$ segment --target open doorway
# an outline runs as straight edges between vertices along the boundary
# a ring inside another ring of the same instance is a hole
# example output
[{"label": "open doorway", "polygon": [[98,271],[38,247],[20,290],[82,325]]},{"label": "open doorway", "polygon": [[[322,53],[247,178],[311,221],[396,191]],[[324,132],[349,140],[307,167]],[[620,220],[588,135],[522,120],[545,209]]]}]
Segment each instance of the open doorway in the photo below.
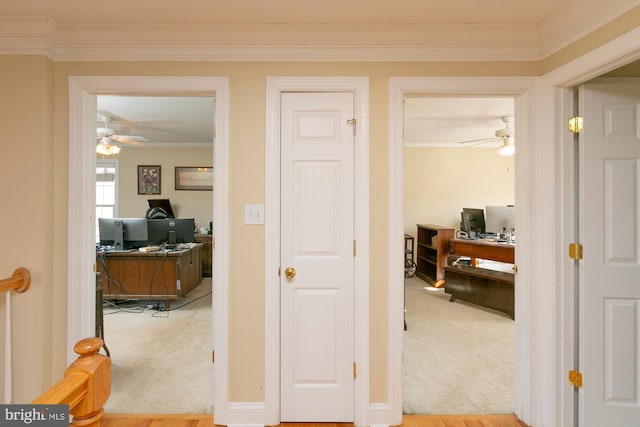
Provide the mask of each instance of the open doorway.
[{"label": "open doorway", "polygon": [[[212,289],[211,273],[213,208],[213,188],[195,189],[180,181],[178,172],[187,167],[212,171],[215,97],[211,96],[149,96],[99,95],[97,99],[96,256],[103,299],[101,324],[104,340],[112,361],[112,393],[105,408],[111,413],[211,413],[211,376],[210,349]],[[139,240],[129,249],[128,233],[123,234],[122,248],[110,245],[111,224],[121,221],[127,225],[130,219],[147,223],[147,240]],[[177,237],[173,244],[163,231],[174,220]],[[158,372],[164,373],[162,382],[158,380]]]},{"label": "open doorway", "polygon": [[[228,200],[227,182],[228,160],[228,82],[227,78],[205,77],[106,77],[76,76],[69,79],[70,117],[70,153],[69,166],[70,174],[69,223],[75,226],[70,227],[68,257],[68,306],[68,361],[74,360],[73,344],[83,337],[94,335],[95,305],[95,286],[86,286],[95,282],[94,267],[96,260],[95,251],[87,249],[88,244],[95,241],[95,199],[96,145],[87,141],[96,141],[97,94],[130,94],[191,96],[215,96],[215,114],[216,122],[215,157],[212,153],[207,163],[214,166],[216,189],[213,196],[213,221],[216,225],[216,242],[218,247],[226,248],[228,220],[227,212]],[[209,349],[216,348],[222,355],[226,354],[227,345],[226,322],[226,302],[228,275],[226,268],[227,251],[214,251],[212,268],[216,273],[216,286],[211,297],[212,303],[211,327],[209,331],[209,337],[203,345]],[[226,375],[212,373],[210,379],[213,391],[221,390],[210,398],[226,401]],[[217,360],[213,370],[225,374],[227,361],[222,357]]]},{"label": "open doorway", "polygon": [[[409,255],[417,264],[416,276],[404,278],[405,304],[403,414],[489,414],[512,413],[514,409],[515,324],[512,318],[513,290],[511,286],[511,312],[506,313],[479,303],[499,297],[484,288],[495,283],[478,285],[467,300],[451,302],[450,298],[458,294],[453,286],[448,287],[445,281],[446,265],[460,265],[463,269],[472,260],[468,257],[448,256],[449,240],[455,238],[466,227],[461,217],[464,208],[481,214],[473,228],[473,243],[511,245],[493,223],[493,206],[500,206],[513,211],[515,196],[515,162],[512,150],[515,142],[513,97],[433,97],[411,96],[404,99],[404,233],[412,241],[406,247],[413,249]],[[476,269],[484,274],[500,274],[513,280],[513,263],[477,259]],[[512,222],[506,226],[511,233],[514,226]],[[462,286],[474,286],[471,280]]]}]

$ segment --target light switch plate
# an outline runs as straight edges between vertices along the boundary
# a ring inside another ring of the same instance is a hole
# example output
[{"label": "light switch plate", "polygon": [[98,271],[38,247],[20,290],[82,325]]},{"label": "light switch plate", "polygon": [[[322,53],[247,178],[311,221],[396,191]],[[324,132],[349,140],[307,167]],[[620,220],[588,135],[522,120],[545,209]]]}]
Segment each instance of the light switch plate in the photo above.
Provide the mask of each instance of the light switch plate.
[{"label": "light switch plate", "polygon": [[246,204],[244,211],[244,224],[264,224],[264,205],[252,205]]}]

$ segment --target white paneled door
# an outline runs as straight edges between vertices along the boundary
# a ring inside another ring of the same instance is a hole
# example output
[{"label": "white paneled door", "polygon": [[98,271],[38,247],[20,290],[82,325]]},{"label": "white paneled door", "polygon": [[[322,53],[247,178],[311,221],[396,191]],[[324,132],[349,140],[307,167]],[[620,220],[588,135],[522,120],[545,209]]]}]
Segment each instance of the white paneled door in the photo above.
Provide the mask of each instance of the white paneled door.
[{"label": "white paneled door", "polygon": [[628,427],[640,425],[640,398],[639,387],[640,365],[640,95],[640,81],[629,79],[610,81],[602,79],[581,87],[580,95],[581,111],[584,118],[584,131],[581,136],[580,153],[581,221],[580,230],[584,251],[581,271],[582,327],[580,350],[584,385],[580,390],[581,398],[580,425],[584,427],[600,427],[605,426]]},{"label": "white paneled door", "polygon": [[354,416],[354,131],[353,113],[354,95],[350,93],[283,93],[281,101],[281,315],[281,420],[301,422],[351,422]]}]

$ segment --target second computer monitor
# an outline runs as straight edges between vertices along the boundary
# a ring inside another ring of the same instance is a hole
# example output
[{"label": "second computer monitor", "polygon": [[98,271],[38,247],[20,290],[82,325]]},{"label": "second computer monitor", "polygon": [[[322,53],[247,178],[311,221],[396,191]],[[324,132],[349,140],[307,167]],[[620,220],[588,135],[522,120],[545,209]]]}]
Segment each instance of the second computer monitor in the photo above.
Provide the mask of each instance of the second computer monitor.
[{"label": "second computer monitor", "polygon": [[475,233],[484,233],[485,229],[484,210],[480,208],[464,208],[461,214],[462,226],[463,231],[467,232],[471,236]]},{"label": "second computer monitor", "polygon": [[514,206],[486,206],[486,231],[489,233],[494,233],[496,234],[506,232],[512,233],[515,229],[514,221],[515,215],[515,210]]},{"label": "second computer monitor", "polygon": [[104,246],[111,246],[110,250],[119,251],[141,247],[147,245],[148,235],[148,231],[147,220],[143,218],[98,218],[99,230],[99,236],[100,244]]},{"label": "second computer monitor", "polygon": [[160,245],[164,244],[173,245],[177,243],[185,243],[194,242],[195,219],[191,218],[168,218],[166,219],[151,219],[147,220],[148,228],[148,241],[149,245]]}]

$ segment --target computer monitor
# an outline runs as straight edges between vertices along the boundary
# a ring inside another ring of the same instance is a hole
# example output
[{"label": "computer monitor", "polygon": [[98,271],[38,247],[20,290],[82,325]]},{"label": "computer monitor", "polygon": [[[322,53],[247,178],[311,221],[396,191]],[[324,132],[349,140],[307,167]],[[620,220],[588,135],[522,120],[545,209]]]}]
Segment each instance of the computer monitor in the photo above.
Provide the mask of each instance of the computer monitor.
[{"label": "computer monitor", "polygon": [[143,218],[98,218],[100,246],[112,246],[111,250],[117,251],[137,248],[142,247],[147,245],[148,233],[147,219]]},{"label": "computer monitor", "polygon": [[195,219],[191,218],[169,218],[165,219],[147,219],[148,233],[148,245],[161,245],[166,244],[170,246],[180,243],[194,242]]},{"label": "computer monitor", "polygon": [[461,215],[461,229],[467,233],[472,238],[474,233],[485,233],[485,227],[484,210],[480,208],[463,208]]},{"label": "computer monitor", "polygon": [[175,216],[169,199],[148,199],[149,208],[159,207],[163,209],[167,214],[169,218],[175,218]]},{"label": "computer monitor", "polygon": [[514,206],[486,206],[486,232],[498,234],[504,232],[511,232],[515,230],[514,220],[515,216],[515,210]]}]

